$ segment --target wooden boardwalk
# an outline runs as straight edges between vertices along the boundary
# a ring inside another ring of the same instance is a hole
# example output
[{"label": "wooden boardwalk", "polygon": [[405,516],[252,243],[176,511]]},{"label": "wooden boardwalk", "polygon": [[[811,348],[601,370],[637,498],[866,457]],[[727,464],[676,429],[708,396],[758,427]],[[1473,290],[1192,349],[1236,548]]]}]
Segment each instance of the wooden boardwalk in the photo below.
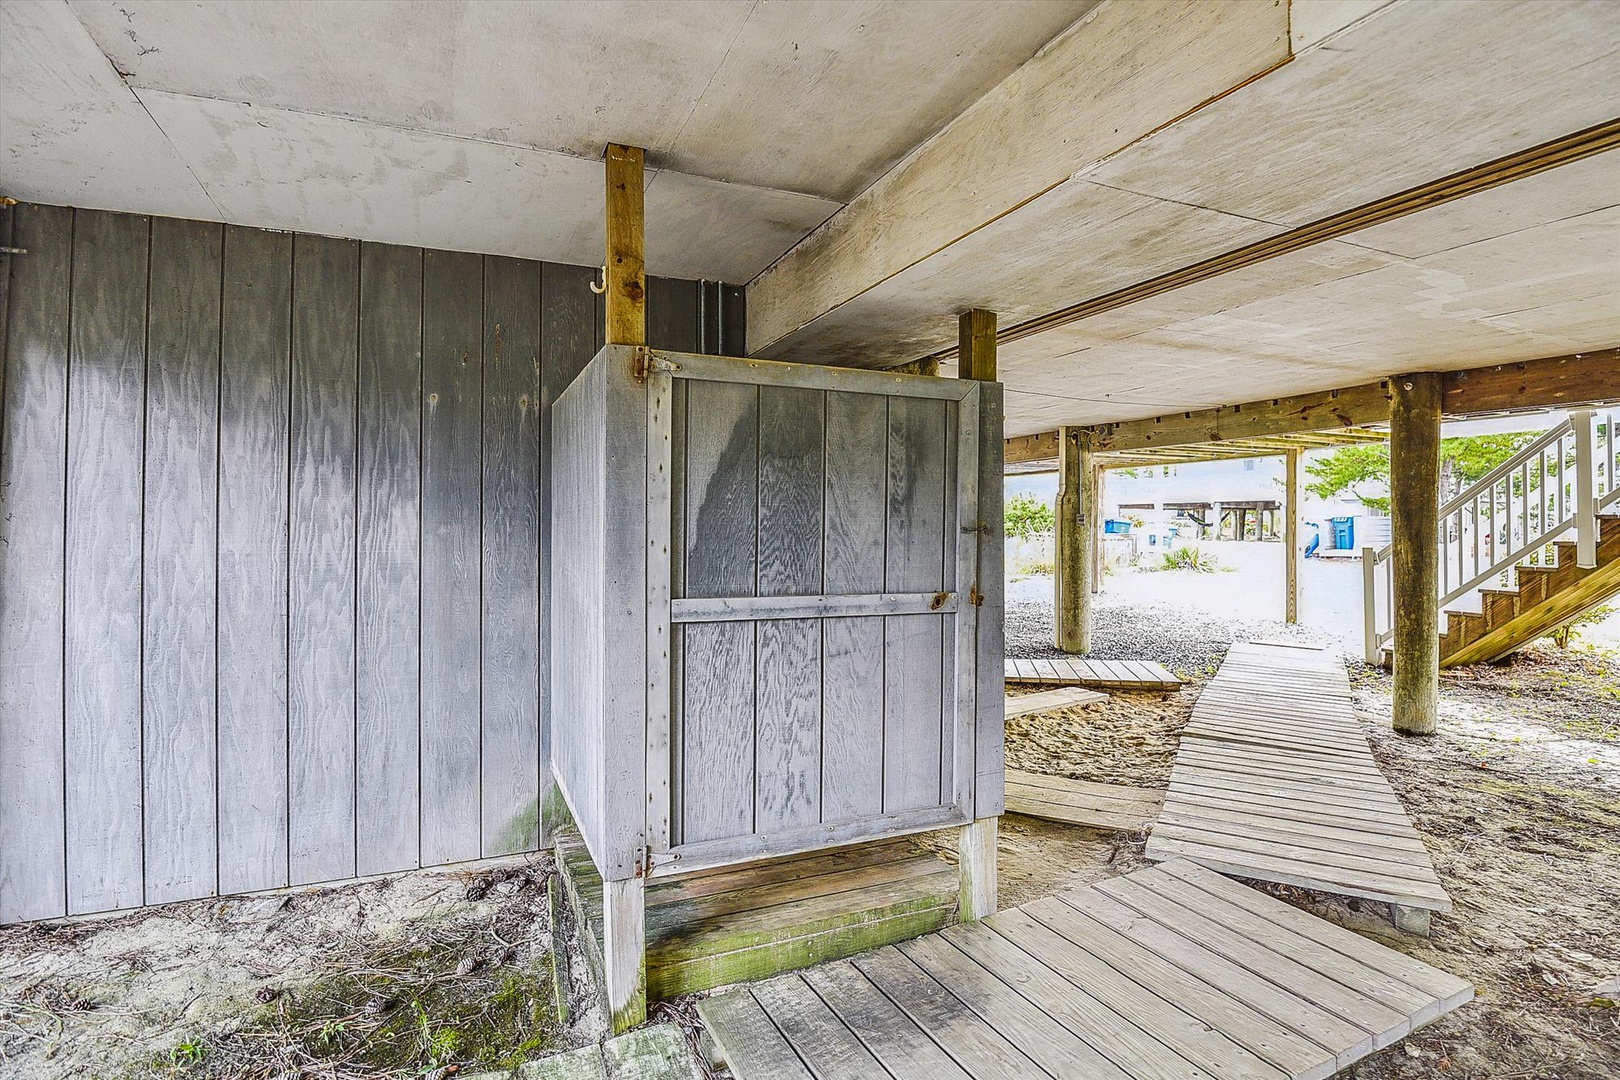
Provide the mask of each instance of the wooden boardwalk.
[{"label": "wooden boardwalk", "polygon": [[1176,691],[1182,686],[1182,681],[1162,665],[1154,661],[1063,659],[1006,659],[1005,664],[1005,681],[1009,683],[1036,684],[1050,686],[1082,686],[1095,689],[1133,691]]},{"label": "wooden boardwalk", "polygon": [[1099,702],[1108,700],[1108,694],[1075,686],[1071,686],[1005,698],[1004,707],[1004,719],[1012,719],[1027,715]]},{"label": "wooden boardwalk", "polygon": [[706,1027],[738,1080],[825,1080],[830,1077],[882,1080],[1295,1080],[1325,1077],[1471,999],[1468,983],[1186,861],[1176,861],[997,913],[985,920],[711,997],[698,1006]]},{"label": "wooden boardwalk", "polygon": [[1201,693],[1176,755],[1164,806],[1147,844],[1146,855],[1157,860],[1184,858],[1224,873],[1387,902],[1405,908],[1447,912],[1452,907],[1422,841],[1390,786],[1378,769],[1353,712],[1349,683],[1341,660],[1327,652],[1279,645],[1234,645],[1216,676]]},{"label": "wooden boardwalk", "polygon": [[1163,803],[1163,791],[1069,779],[1007,768],[1006,773],[1005,802],[1006,811],[1076,825],[1126,831],[1143,831],[1153,824]]}]

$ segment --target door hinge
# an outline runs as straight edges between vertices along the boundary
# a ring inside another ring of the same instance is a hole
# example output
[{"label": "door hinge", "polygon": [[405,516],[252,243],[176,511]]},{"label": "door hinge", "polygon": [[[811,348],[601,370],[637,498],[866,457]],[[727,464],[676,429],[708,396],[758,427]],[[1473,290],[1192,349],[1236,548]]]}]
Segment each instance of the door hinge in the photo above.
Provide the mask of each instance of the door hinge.
[{"label": "door hinge", "polygon": [[655,372],[673,375],[681,370],[681,365],[644,346],[637,346],[632,363],[632,375],[637,384],[644,384],[651,373]]}]

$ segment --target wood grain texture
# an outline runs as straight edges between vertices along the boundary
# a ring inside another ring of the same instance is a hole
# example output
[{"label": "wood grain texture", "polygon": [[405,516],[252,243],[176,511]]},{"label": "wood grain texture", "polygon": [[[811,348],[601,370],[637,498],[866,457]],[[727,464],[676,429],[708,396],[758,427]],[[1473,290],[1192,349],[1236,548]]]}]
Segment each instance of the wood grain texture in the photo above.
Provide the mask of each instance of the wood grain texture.
[{"label": "wood grain texture", "polygon": [[1002,386],[998,383],[980,384],[978,516],[982,529],[977,538],[978,552],[976,587],[981,597],[975,624],[977,697],[974,720],[975,752],[975,813],[982,817],[997,816],[1004,809],[1005,685],[1004,674],[1005,650],[1004,487],[1004,410]]},{"label": "wood grain texture", "polygon": [[225,272],[222,296],[218,559],[218,618],[219,890],[226,893],[269,888],[287,884],[287,684],[288,484],[292,238],[285,234],[228,226],[225,236]]},{"label": "wood grain texture", "polygon": [[421,329],[423,253],[418,249],[376,244],[361,245],[358,414],[358,518],[356,642],[356,870],[363,875],[415,866],[418,859],[419,828],[420,622]]},{"label": "wood grain texture", "polygon": [[[890,811],[937,805],[942,799],[941,780],[945,694],[943,684],[945,632],[943,615],[891,616],[885,620],[884,809]],[[944,570],[946,407],[942,401],[895,397],[889,403],[887,530],[884,587],[895,590],[922,591],[944,587]]]},{"label": "wood grain texture", "polygon": [[[541,404],[542,424],[539,473],[537,480],[540,535],[538,574],[540,582],[539,625],[540,686],[539,779],[542,812],[549,804],[554,785],[551,762],[553,731],[552,697],[555,678],[552,665],[553,585],[553,535],[551,527],[553,499],[553,440],[550,432],[552,404],[596,352],[601,320],[596,297],[588,288],[594,272],[590,268],[547,264],[542,269],[540,300]],[[541,820],[541,843],[549,842],[550,821]]]},{"label": "wood grain texture", "polygon": [[571,382],[550,411],[551,461],[554,467],[550,529],[551,571],[549,592],[555,632],[550,639],[551,700],[567,707],[554,709],[548,761],[577,826],[594,858],[602,858],[604,780],[605,639],[602,604],[605,576],[605,456],[599,439],[605,423],[605,366],[593,363]]},{"label": "wood grain texture", "polygon": [[69,374],[64,662],[68,676],[65,723],[68,908],[75,912],[135,906],[143,902],[143,850],[141,676],[142,465],[144,444],[146,303],[150,222],[144,217],[77,210],[75,220]]},{"label": "wood grain texture", "polygon": [[607,500],[603,525],[605,577],[602,605],[605,640],[611,644],[613,670],[625,676],[607,678],[604,687],[604,746],[624,749],[606,754],[602,767],[605,787],[610,794],[604,806],[603,876],[610,881],[625,881],[637,876],[637,865],[645,848],[647,792],[646,770],[648,627],[648,503],[646,497],[648,450],[647,394],[643,379],[636,374],[635,351],[621,347],[608,351],[604,392],[605,438],[601,438],[607,492],[636,492],[638,497]]},{"label": "wood grain texture", "polygon": [[[692,597],[753,595],[756,587],[759,426],[759,388],[745,384],[690,382],[686,391],[685,522],[682,530],[684,595]],[[755,798],[755,689],[752,679],[738,679],[736,672],[755,670],[755,626],[744,622],[684,629],[683,694],[676,726],[682,745],[681,839],[688,843],[747,833],[753,830]]]},{"label": "wood grain texture", "polygon": [[483,420],[482,852],[486,857],[536,849],[540,842],[540,552],[539,457],[544,424],[540,401],[541,339],[534,312],[542,308],[542,269],[539,263],[492,257],[485,260],[485,366]]},{"label": "wood grain texture", "polygon": [[143,590],[143,717],[145,837],[145,902],[158,903],[209,895],[217,888],[216,743],[216,572],[218,396],[223,229],[219,225],[156,217],[152,222],[146,402]]},{"label": "wood grain texture", "polygon": [[[824,515],[825,589],[836,594],[879,591],[884,587],[887,480],[888,399],[876,395],[829,392],[825,404],[826,446],[837,450],[826,455]],[[824,628],[822,813],[825,820],[834,821],[881,813],[883,801],[884,619],[855,618],[830,621]]]},{"label": "wood grain texture", "polygon": [[65,879],[63,598],[65,551],[69,297],[73,225],[72,210],[24,205],[2,212],[12,220],[12,244],[29,249],[27,257],[6,257],[0,269],[10,275],[8,316],[5,325],[3,394],[0,398],[0,657],[0,812],[0,923],[66,915]]},{"label": "wood grain texture", "polygon": [[[759,391],[758,506],[758,552],[757,593],[763,596],[819,594],[823,583],[823,521],[825,438],[825,393],[816,390],[762,386]],[[760,622],[757,627],[757,681],[755,829],[769,832],[819,821],[822,747],[822,620],[793,619]]]},{"label": "wood grain texture", "polygon": [[484,359],[481,327],[482,261],[476,256],[428,251],[424,264],[423,349],[422,630],[422,817],[421,858],[425,866],[474,858],[482,851],[480,742],[481,646],[481,415]]},{"label": "wood grain texture", "polygon": [[347,878],[355,874],[355,695],[356,469],[359,296],[359,245],[353,242],[301,236],[294,241],[290,466],[289,621],[289,876],[294,884]]}]

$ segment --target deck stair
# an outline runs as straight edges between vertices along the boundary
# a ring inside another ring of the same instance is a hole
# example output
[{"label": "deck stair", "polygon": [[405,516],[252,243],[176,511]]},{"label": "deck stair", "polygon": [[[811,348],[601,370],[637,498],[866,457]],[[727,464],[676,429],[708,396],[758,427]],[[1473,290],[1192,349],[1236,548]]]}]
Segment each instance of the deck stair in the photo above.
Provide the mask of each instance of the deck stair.
[{"label": "deck stair", "polygon": [[[1447,667],[1496,660],[1533,641],[1620,592],[1620,441],[1616,437],[1620,411],[1579,410],[1441,506],[1441,604],[1445,617],[1440,644],[1441,665]],[[1393,633],[1392,546],[1363,550],[1366,657],[1369,663],[1387,663]]]}]

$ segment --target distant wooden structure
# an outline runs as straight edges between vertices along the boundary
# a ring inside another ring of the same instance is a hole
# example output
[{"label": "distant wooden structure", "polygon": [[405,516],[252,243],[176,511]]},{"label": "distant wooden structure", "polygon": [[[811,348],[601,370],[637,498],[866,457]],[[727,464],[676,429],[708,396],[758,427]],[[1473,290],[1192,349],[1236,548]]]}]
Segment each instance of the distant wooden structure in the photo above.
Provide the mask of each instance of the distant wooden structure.
[{"label": "distant wooden structure", "polygon": [[1423,844],[1396,795],[1376,765],[1356,719],[1342,661],[1325,651],[1282,645],[1233,645],[1215,678],[1203,689],[1174,761],[1168,794],[1145,851],[1152,860],[1188,859],[1221,872],[1387,902],[1402,928],[1426,933],[1429,911],[1451,911],[1451,904]]},{"label": "distant wooden structure", "polygon": [[918,1080],[995,1080],[1048,1077],[1130,1080],[1217,1077],[1251,1080],[1321,1080],[1473,999],[1470,983],[1185,861],[1176,861],[996,913],[986,920],[710,997],[697,1010],[737,1080],[805,1080],[836,1075]]}]

